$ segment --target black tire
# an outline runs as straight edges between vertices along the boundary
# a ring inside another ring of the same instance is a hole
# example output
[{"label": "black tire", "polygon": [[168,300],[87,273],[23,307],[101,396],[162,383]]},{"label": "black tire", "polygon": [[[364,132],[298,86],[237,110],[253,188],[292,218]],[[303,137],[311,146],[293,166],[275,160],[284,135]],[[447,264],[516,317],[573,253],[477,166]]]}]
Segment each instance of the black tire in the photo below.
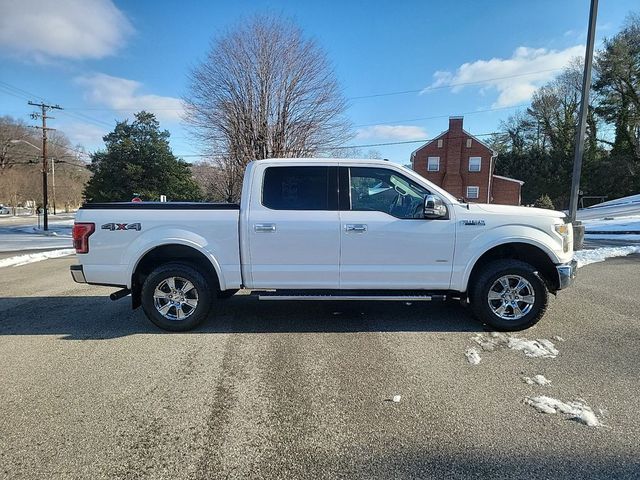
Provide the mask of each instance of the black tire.
[{"label": "black tire", "polygon": [[[191,330],[204,321],[207,317],[215,299],[215,286],[199,271],[190,264],[178,262],[171,262],[158,267],[145,279],[141,293],[141,303],[146,316],[158,327],[165,330],[179,332]],[[172,295],[173,299],[165,298],[158,298],[158,307],[164,308],[175,299],[176,304],[180,304],[180,311],[174,306],[169,306],[165,317],[156,306],[156,299],[154,295],[158,287],[163,294]],[[181,287],[189,287],[181,280],[186,280],[192,284],[193,288],[181,293]],[[171,278],[176,289],[171,290]],[[179,318],[181,311],[184,318]],[[192,308],[189,303],[196,304]],[[180,295],[179,299],[174,295]],[[181,303],[182,299],[186,303]]]},{"label": "black tire", "polygon": [[[481,321],[501,331],[517,331],[526,329],[537,323],[546,311],[549,296],[547,288],[543,280],[535,273],[537,269],[527,263],[517,260],[505,259],[495,261],[485,266],[473,285],[469,285],[471,305],[475,316]],[[518,292],[514,291],[519,284],[516,278],[521,278],[529,282]],[[507,288],[500,284],[499,280],[504,278],[511,287]],[[490,290],[492,297],[500,296],[504,293],[505,297],[489,300]],[[520,317],[520,313],[524,313],[528,308],[528,312]],[[526,293],[533,293],[534,299],[530,296]],[[506,316],[511,316],[514,318],[502,318]]]},{"label": "black tire", "polygon": [[220,299],[228,299],[235,295],[239,290],[237,289],[232,289],[228,290],[219,291],[216,298]]}]

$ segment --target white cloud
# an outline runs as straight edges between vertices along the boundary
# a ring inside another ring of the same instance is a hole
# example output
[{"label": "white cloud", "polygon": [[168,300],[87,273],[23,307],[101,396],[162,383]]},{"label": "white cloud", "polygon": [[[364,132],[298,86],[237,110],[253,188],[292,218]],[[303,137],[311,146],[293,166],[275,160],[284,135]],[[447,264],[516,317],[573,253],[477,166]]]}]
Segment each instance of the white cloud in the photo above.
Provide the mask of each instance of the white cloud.
[{"label": "white cloud", "polygon": [[356,135],[356,139],[363,140],[367,139],[390,140],[415,140],[427,138],[427,132],[422,128],[416,126],[398,125],[375,125],[358,129]]},{"label": "white cloud", "polygon": [[74,122],[59,126],[61,131],[68,137],[72,145],[81,145],[89,151],[93,151],[104,147],[103,138],[109,132],[110,128],[84,123]]},{"label": "white cloud", "polygon": [[584,55],[584,46],[577,45],[563,50],[536,49],[525,47],[518,47],[514,52],[511,58],[495,58],[462,64],[455,72],[443,71],[437,71],[434,75],[434,81],[431,86],[424,88],[423,94],[436,87],[451,86],[452,92],[456,93],[465,88],[465,84],[474,84],[480,87],[481,94],[491,90],[498,91],[498,97],[492,107],[504,107],[516,105],[530,99],[536,89],[556,76],[563,67],[567,66],[572,58]]},{"label": "white cloud", "polygon": [[175,121],[181,118],[183,111],[183,104],[179,98],[149,94],[142,94],[138,92],[144,85],[137,81],[99,73],[76,78],[75,82],[86,89],[84,96],[85,100],[95,105],[102,105],[115,110],[128,111],[130,115],[137,111],[144,110],[154,113],[159,120]]},{"label": "white cloud", "polygon": [[113,54],[124,44],[125,40],[133,31],[132,25],[122,12],[109,0],[16,0],[2,2],[0,21],[0,50],[12,55],[40,61],[45,61],[51,58],[75,59],[100,58]]}]

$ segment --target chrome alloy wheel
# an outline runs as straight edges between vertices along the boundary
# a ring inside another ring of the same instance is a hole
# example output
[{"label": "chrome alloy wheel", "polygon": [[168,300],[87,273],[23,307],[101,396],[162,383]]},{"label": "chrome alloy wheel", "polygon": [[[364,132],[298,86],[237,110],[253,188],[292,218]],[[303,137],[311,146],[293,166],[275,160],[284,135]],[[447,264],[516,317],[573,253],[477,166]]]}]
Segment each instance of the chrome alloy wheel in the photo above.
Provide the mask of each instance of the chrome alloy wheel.
[{"label": "chrome alloy wheel", "polygon": [[535,293],[533,287],[530,282],[523,277],[518,275],[506,275],[497,279],[488,291],[488,304],[494,314],[503,319],[508,320],[517,320],[523,317],[529,313],[535,304]]},{"label": "chrome alloy wheel", "polygon": [[194,313],[198,304],[198,292],[192,283],[188,280],[181,277],[170,277],[161,281],[155,289],[153,297],[156,310],[164,317],[169,320],[176,321],[184,320]]}]

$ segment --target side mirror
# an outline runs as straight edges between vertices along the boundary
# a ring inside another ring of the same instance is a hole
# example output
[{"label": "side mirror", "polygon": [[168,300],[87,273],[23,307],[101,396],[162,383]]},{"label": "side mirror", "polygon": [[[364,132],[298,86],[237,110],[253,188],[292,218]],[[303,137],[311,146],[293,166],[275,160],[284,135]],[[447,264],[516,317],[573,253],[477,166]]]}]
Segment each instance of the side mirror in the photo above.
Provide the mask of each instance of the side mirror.
[{"label": "side mirror", "polygon": [[446,207],[440,198],[434,195],[427,195],[424,200],[424,218],[429,219],[437,219],[446,217],[447,213]]}]

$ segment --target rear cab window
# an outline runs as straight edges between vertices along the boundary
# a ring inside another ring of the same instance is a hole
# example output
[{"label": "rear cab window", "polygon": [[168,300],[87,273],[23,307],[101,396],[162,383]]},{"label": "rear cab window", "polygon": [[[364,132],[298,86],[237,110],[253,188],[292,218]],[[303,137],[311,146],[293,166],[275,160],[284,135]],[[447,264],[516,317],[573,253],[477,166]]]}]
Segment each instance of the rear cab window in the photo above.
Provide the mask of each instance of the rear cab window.
[{"label": "rear cab window", "polygon": [[262,205],[270,209],[277,210],[338,210],[337,183],[337,167],[319,166],[279,166],[266,168],[263,179],[262,194]]}]

